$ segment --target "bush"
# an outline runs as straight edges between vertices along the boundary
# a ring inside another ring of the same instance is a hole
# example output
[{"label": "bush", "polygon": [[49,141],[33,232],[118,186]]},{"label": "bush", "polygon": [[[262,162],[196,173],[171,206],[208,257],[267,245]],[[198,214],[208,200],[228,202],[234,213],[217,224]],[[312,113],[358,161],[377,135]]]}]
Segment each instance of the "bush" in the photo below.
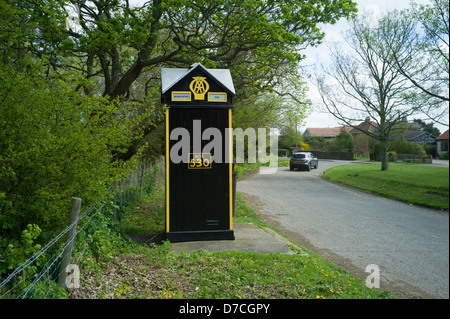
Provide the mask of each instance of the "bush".
[{"label": "bush", "polygon": [[341,131],[341,132],[337,137],[332,140],[331,145],[331,149],[329,150],[336,152],[354,152],[355,144],[354,146],[354,141],[352,136],[349,132]]},{"label": "bush", "polygon": [[[22,231],[20,239],[12,238],[6,238],[2,240],[2,252],[0,256],[3,261],[0,265],[0,275],[9,271],[21,264],[32,255],[41,249],[41,245],[34,243],[41,233],[41,229],[37,225],[28,224],[26,228]],[[36,266],[41,266],[43,262],[45,255],[41,255],[36,262],[35,266],[28,267],[26,275],[28,276],[36,271]]]},{"label": "bush", "polygon": [[306,136],[303,141],[309,145],[311,149],[322,151],[328,151],[329,149],[329,141],[320,136]]},{"label": "bush", "polygon": [[[425,144],[406,141],[402,135],[399,138],[393,141],[388,141],[388,147],[389,153],[396,154],[411,154],[416,155],[422,159],[426,158],[426,154],[432,154],[432,148],[436,148],[433,146],[429,146]],[[376,143],[374,149],[374,154],[381,154],[381,143]]]},{"label": "bush", "polygon": [[389,151],[391,152],[388,152],[388,161],[393,161],[393,162],[397,161],[397,153],[393,151]]},{"label": "bush", "polygon": [[426,157],[426,153],[423,146],[419,143],[415,143],[414,148],[415,146],[415,153],[413,154],[419,155],[417,156],[421,159],[425,159]]},{"label": "bush", "polygon": [[[24,230],[28,230],[28,224],[35,225],[42,231],[38,237],[31,237],[38,242],[47,242],[63,229],[69,221],[70,205],[72,196],[82,197],[84,206],[97,201],[116,180],[127,171],[127,165],[114,159],[113,153],[121,152],[122,148],[130,143],[133,137],[132,130],[140,118],[128,118],[125,114],[132,114],[126,106],[117,104],[98,97],[84,96],[72,90],[76,83],[68,83],[43,77],[44,72],[38,61],[33,61],[29,69],[22,71],[0,64],[0,146],[0,232],[2,239],[0,243],[0,251],[4,251],[11,243],[20,242]],[[22,255],[28,255],[30,247],[22,244],[24,251],[17,254],[19,258],[7,267],[12,267],[23,259]]]},{"label": "bush", "polygon": [[279,157],[283,157],[290,156],[290,153],[288,149],[278,149],[278,155]]},{"label": "bush", "polygon": [[305,143],[301,143],[301,147],[300,150],[302,151],[311,150],[311,149],[310,145],[309,145]]}]

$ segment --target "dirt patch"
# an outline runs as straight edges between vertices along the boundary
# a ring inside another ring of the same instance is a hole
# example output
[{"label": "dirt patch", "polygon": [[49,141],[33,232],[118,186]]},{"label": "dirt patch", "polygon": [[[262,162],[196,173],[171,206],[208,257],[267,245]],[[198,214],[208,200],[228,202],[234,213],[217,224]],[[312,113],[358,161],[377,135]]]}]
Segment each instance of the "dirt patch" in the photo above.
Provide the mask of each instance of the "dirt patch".
[{"label": "dirt patch", "polygon": [[153,233],[133,234],[128,234],[127,237],[140,244],[146,245],[147,246],[151,246],[151,244],[153,244],[160,245],[165,239],[165,233],[163,232],[156,232],[158,233]]},{"label": "dirt patch", "polygon": [[242,198],[251,209],[255,212],[264,217],[265,214],[261,213],[261,208],[265,206],[265,204],[261,201],[259,197],[255,195],[248,194],[244,192],[240,192]]},{"label": "dirt patch", "polygon": [[241,177],[238,181],[240,181],[245,180],[254,176],[258,174],[259,174],[259,168],[255,168],[257,169],[254,169],[244,172]]},{"label": "dirt patch", "polygon": [[147,255],[139,254],[130,254],[128,255],[119,255],[106,265],[106,268],[100,274],[96,273],[83,274],[80,281],[80,288],[71,290],[70,299],[101,299],[158,298],[176,298],[195,290],[195,286],[189,282],[186,277],[167,267],[160,265]]}]

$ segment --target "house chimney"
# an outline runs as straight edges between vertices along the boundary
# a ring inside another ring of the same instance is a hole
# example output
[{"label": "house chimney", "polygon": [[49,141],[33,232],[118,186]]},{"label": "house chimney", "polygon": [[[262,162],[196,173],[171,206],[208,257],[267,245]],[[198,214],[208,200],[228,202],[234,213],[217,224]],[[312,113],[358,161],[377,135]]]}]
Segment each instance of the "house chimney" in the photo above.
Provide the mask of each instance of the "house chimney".
[{"label": "house chimney", "polygon": [[370,122],[370,117],[366,117],[365,122],[368,123]]},{"label": "house chimney", "polygon": [[402,118],[402,122],[407,122],[407,116],[403,116]]}]

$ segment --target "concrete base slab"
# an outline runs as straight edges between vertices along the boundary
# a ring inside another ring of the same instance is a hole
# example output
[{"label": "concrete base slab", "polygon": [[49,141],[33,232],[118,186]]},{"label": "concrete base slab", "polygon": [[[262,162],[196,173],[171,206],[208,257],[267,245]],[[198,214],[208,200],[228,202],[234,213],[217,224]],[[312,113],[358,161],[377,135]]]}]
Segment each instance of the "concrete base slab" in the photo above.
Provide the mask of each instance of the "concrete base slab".
[{"label": "concrete base slab", "polygon": [[[295,246],[284,238],[268,228],[266,231],[251,223],[237,223],[233,225],[235,240],[204,241],[182,242],[172,243],[173,249],[176,252],[182,251],[189,252],[201,249],[212,252],[217,251],[231,251],[236,250],[246,252],[253,252],[266,254],[279,252],[289,254],[296,254],[288,245]],[[298,246],[297,248],[301,250]]]}]

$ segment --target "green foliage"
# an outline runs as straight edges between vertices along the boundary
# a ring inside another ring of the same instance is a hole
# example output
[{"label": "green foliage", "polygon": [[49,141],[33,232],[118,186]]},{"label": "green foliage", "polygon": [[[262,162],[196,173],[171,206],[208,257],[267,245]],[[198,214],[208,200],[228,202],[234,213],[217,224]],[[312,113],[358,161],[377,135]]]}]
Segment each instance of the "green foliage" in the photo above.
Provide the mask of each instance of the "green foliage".
[{"label": "green foliage", "polygon": [[431,122],[427,123],[424,121],[420,119],[414,119],[413,122],[422,130],[429,133],[435,137],[437,137],[441,134],[439,129],[437,127],[433,127],[435,123]]},{"label": "green foliage", "polygon": [[[258,169],[263,166],[268,166],[270,165],[270,161],[268,161],[265,163],[258,162],[254,163],[248,163],[246,162],[242,163],[238,163],[234,165],[234,170],[237,174],[237,179],[241,178],[245,172],[251,171],[257,169]],[[278,164],[280,167],[282,163],[280,162]]]},{"label": "green foliage", "polygon": [[132,115],[126,105],[121,107],[118,113],[118,104],[99,97],[86,97],[72,90],[72,83],[46,79],[42,76],[44,69],[39,61],[33,61],[33,65],[22,71],[7,65],[0,66],[0,157],[0,222],[3,242],[14,239],[19,240],[22,231],[29,224],[37,224],[42,231],[39,241],[46,242],[65,227],[69,221],[70,203],[73,196],[82,197],[84,205],[89,205],[98,200],[114,182],[124,174],[131,166],[132,162],[125,164],[115,159],[115,154],[121,153],[136,136],[130,131],[141,119]]},{"label": "green foliage", "polygon": [[[396,139],[388,142],[388,148],[390,152],[394,152],[397,154],[412,154],[416,155],[420,158],[426,158],[426,154],[431,154],[434,152],[435,146],[429,146],[425,144],[412,142],[406,140],[403,135],[399,135],[401,136]],[[375,146],[375,153],[380,155],[381,149],[381,143],[376,143]]]},{"label": "green foliage", "polygon": [[415,143],[415,154],[417,154],[419,158],[423,159],[426,158],[426,154],[425,149],[424,150],[423,144],[417,143]]},{"label": "green foliage", "polygon": [[[51,277],[45,276],[44,279],[35,285],[29,290],[27,294],[27,298],[32,299],[68,299],[69,295],[68,291],[63,287],[59,286],[57,282],[53,281]],[[21,293],[20,289],[18,292]]]},{"label": "green foliage", "polygon": [[165,182],[163,157],[160,161],[149,165],[139,165],[117,189],[114,196],[117,207],[116,214],[121,233],[126,235],[147,233],[148,234],[160,233],[164,230],[165,224]]},{"label": "green foliage", "polygon": [[[318,75],[317,82],[322,99],[329,112],[344,124],[355,127],[356,123],[361,120],[361,116],[365,116],[369,119],[377,119],[376,129],[364,130],[365,134],[381,142],[381,170],[388,170],[388,161],[386,144],[389,137],[398,132],[402,125],[403,118],[422,112],[432,117],[430,108],[426,109],[424,102],[413,97],[417,95],[417,86],[413,85],[415,75],[419,75],[416,79],[422,84],[419,79],[434,78],[416,67],[424,62],[433,68],[436,63],[434,58],[428,59],[423,47],[414,52],[409,49],[416,46],[413,43],[418,37],[415,21],[404,12],[393,10],[377,18],[371,13],[363,15],[352,21],[351,28],[346,34],[346,42],[351,51],[343,50],[341,46],[337,45],[332,48],[333,62],[329,69],[324,71],[324,75]],[[434,94],[439,94],[441,90],[438,84],[446,76],[443,72],[439,81],[432,81],[431,87],[435,86]],[[448,53],[446,54],[447,66],[446,71],[448,80]],[[443,13],[444,23],[448,24],[448,13],[446,20]],[[412,77],[407,75],[410,71],[415,73]]]},{"label": "green foliage", "polygon": [[329,149],[330,141],[320,136],[306,136],[304,137],[303,138],[304,142],[308,144],[311,148],[312,150],[323,151],[329,151]]},{"label": "green foliage", "polygon": [[95,225],[95,229],[92,234],[88,234],[87,240],[90,244],[91,251],[93,256],[97,262],[106,262],[111,261],[114,256],[117,252],[119,248],[123,245],[122,239],[115,226],[112,220],[112,215],[110,211],[105,212],[107,213],[101,212],[96,216]]},{"label": "green foliage", "polygon": [[36,289],[31,289],[30,293],[28,294],[30,295],[32,299],[68,299],[69,297],[69,292],[63,287],[59,286],[57,282],[54,281],[49,278],[43,282],[43,284]]},{"label": "green foliage", "polygon": [[74,260],[80,260],[80,267],[85,271],[100,271],[103,264],[110,262],[119,252],[126,253],[130,249],[136,250],[136,244],[127,239],[122,237],[120,230],[120,222],[113,219],[114,206],[112,202],[104,206],[92,219],[87,230],[83,230],[78,237],[78,244],[74,249],[72,255]]},{"label": "green foliage", "polygon": [[331,149],[332,151],[341,152],[353,152],[355,147],[354,145],[354,141],[352,136],[349,132],[341,131],[341,132],[337,137],[332,140],[331,145]]},{"label": "green foliage", "polygon": [[[41,249],[41,244],[34,243],[41,233],[41,229],[35,224],[28,224],[26,228],[22,232],[20,238],[3,238],[0,243],[1,253],[0,257],[3,261],[0,265],[0,275],[14,269],[35,253]],[[20,279],[24,279],[29,275],[34,273],[37,269],[37,267],[41,266],[45,260],[45,255],[43,253],[31,267],[27,268],[25,273],[21,277]]]},{"label": "green foliage", "polygon": [[[175,63],[187,65],[198,61],[208,67],[215,68],[225,65],[232,66],[236,74],[241,73],[251,81],[244,81],[253,86],[263,85],[277,67],[302,60],[304,56],[297,47],[319,44],[324,35],[318,25],[326,23],[334,24],[342,17],[349,18],[357,12],[356,3],[348,0],[331,1],[280,1],[276,2],[256,0],[243,1],[239,0],[190,1],[184,0],[148,1],[141,5],[128,6],[128,1],[107,1],[75,2],[79,14],[68,24],[68,2],[64,0],[47,0],[33,3],[21,2],[12,7],[4,0],[0,4],[8,10],[10,18],[5,20],[11,32],[16,30],[14,40],[35,44],[25,48],[34,54],[53,58],[52,65],[57,68],[76,67],[86,79],[98,74],[104,78],[103,94],[114,97],[125,94],[129,89],[136,89],[133,85],[145,68],[158,66],[162,63]],[[21,25],[14,23],[16,18],[29,28],[27,33],[20,35]],[[77,57],[90,55],[82,62]],[[65,64],[56,63],[64,60]],[[99,67],[103,72],[97,73]]]},{"label": "green foliage", "polygon": [[[302,90],[290,90],[290,85],[296,82],[291,75],[296,75],[297,64],[305,58],[302,48],[320,43],[325,35],[319,26],[327,23],[334,24],[341,18],[350,18],[356,14],[356,3],[349,0],[268,1],[254,0],[245,1],[237,0],[192,1],[182,0],[153,0],[134,5],[122,0],[97,0],[87,1],[46,0],[36,2],[22,1],[12,5],[6,0],[0,0],[0,8],[5,9],[0,21],[0,49],[8,63],[24,63],[23,58],[28,56],[43,58],[51,76],[64,79],[77,78],[76,90],[90,96],[98,95],[113,99],[118,98],[128,101],[140,101],[141,105],[135,105],[135,114],[145,113],[145,108],[159,98],[160,67],[187,66],[199,61],[209,68],[227,68],[231,70],[240,103],[236,100],[236,123],[241,127],[266,127],[273,123],[274,114],[280,110],[270,103],[280,96],[272,95],[267,102],[253,101],[274,88],[283,96],[294,95]],[[126,159],[137,152],[142,143],[152,141],[151,148],[161,152],[160,126],[153,125],[161,122],[162,108],[160,107],[138,128],[143,128],[144,136],[135,143],[131,144],[121,158]],[[260,120],[246,126],[245,119],[248,113],[252,114],[251,121]],[[278,85],[286,79],[290,79],[289,84]]]},{"label": "green foliage", "polygon": [[[391,141],[388,142],[388,149],[392,151],[394,151],[398,154],[416,154],[415,151],[415,144],[417,143],[410,142],[405,139],[403,135],[399,135],[401,136],[395,140]],[[375,146],[375,152],[379,152],[380,146],[381,145],[377,144]]]},{"label": "green foliage", "polygon": [[293,127],[285,125],[281,130],[278,142],[278,145],[282,148],[288,149],[297,147],[296,146],[296,144],[299,145],[298,149],[302,143],[303,139],[303,138],[300,132],[295,130],[295,126]]}]

